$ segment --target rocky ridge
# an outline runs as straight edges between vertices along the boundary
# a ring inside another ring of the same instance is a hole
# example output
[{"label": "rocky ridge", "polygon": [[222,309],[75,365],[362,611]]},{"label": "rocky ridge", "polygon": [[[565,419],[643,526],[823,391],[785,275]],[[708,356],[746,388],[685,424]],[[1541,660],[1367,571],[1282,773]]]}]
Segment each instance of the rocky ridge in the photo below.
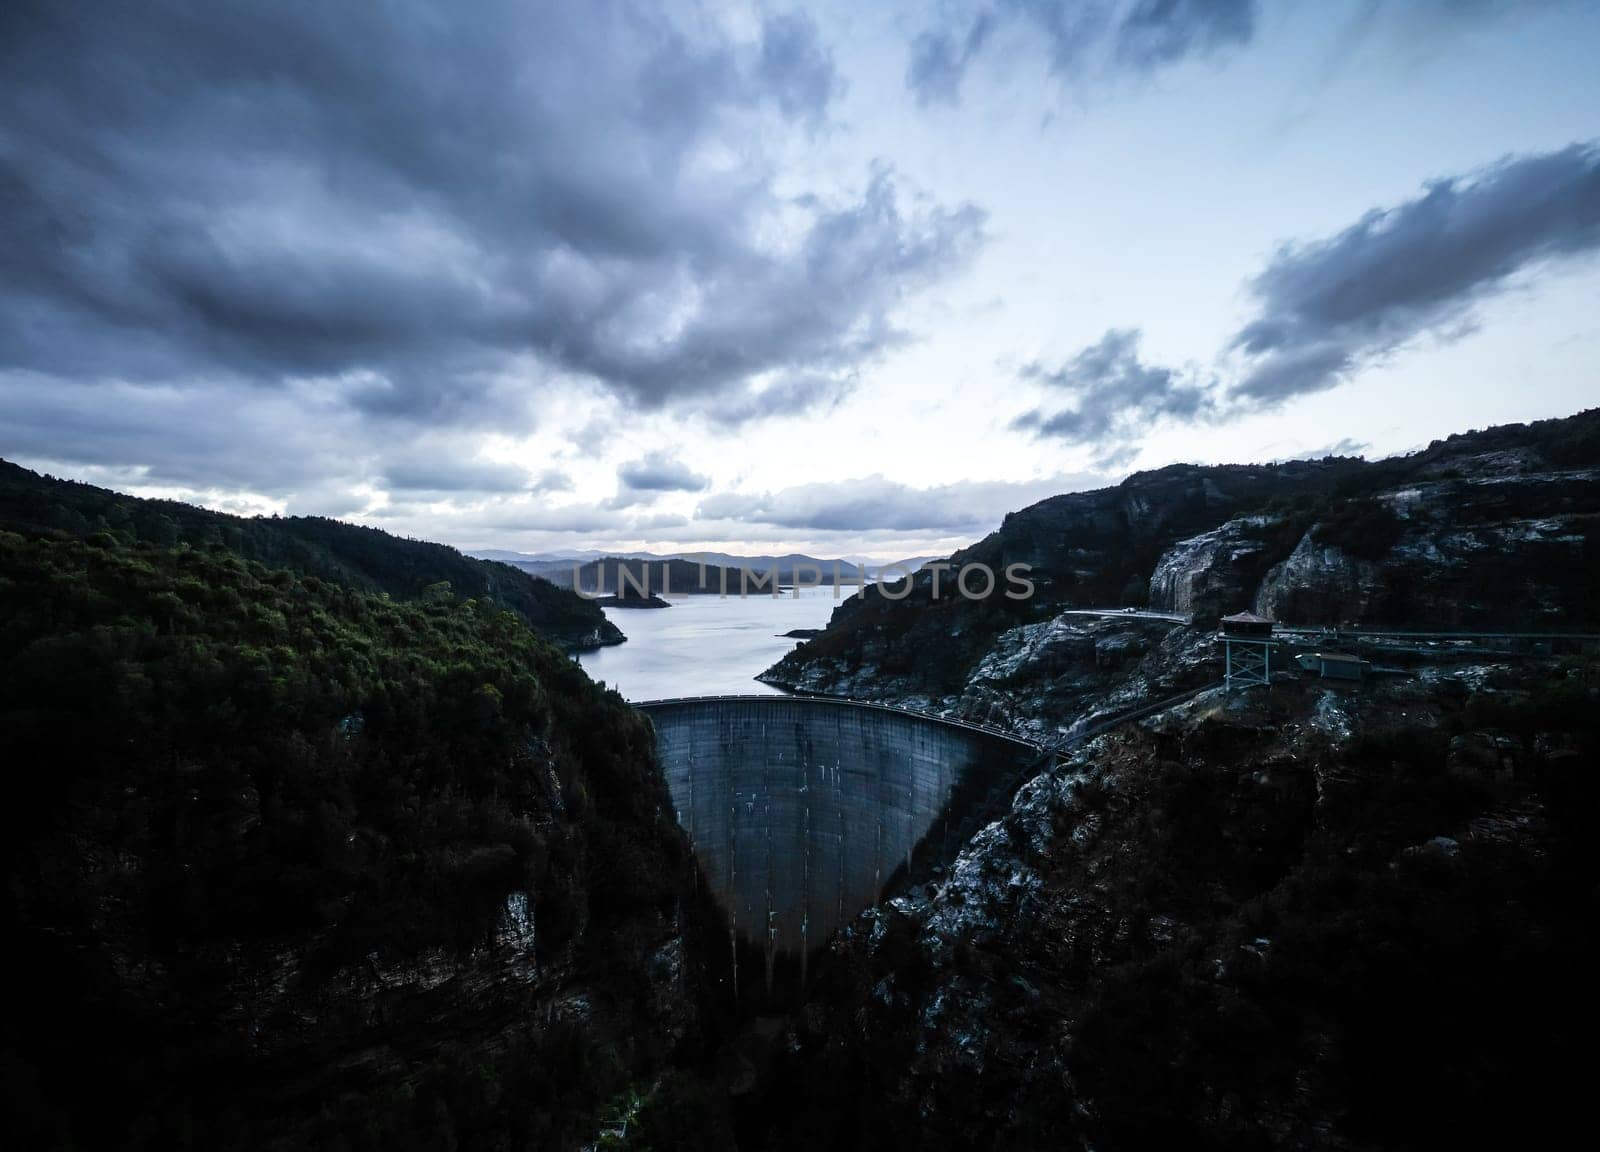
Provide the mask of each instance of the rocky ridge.
[{"label": "rocky ridge", "polygon": [[[1583,1099],[1573,1077],[1588,1036],[1585,918],[1598,873],[1583,830],[1600,809],[1592,766],[1600,752],[1600,686],[1592,644],[1569,655],[1422,654],[1403,673],[1339,685],[1290,670],[1271,689],[1223,690],[1212,628],[1217,615],[1245,608],[1291,624],[1600,633],[1600,412],[1568,419],[1452,437],[1410,457],[1378,462],[1332,460],[1248,469],[1164,468],[1107,490],[1055,498],[1007,517],[1000,530],[951,561],[1035,564],[1040,594],[1025,606],[932,599],[925,577],[898,602],[868,590],[763,678],[806,690],[892,700],[1010,725],[1048,740],[1187,689],[1193,698],[1099,737],[1017,786],[1010,810],[973,836],[948,868],[863,915],[829,947],[808,1005],[772,1038],[765,1092],[800,1090],[798,1127],[756,1126],[754,1142],[781,1148],[829,1146],[1359,1149],[1535,1139]],[[1084,611],[1128,601],[1193,621]]]},{"label": "rocky ridge", "polygon": [[[1587,762],[1596,752],[1594,665],[1570,661],[1463,665],[1410,678],[1341,686],[1306,680],[1230,694],[1219,689],[1093,743],[1022,785],[1008,813],[973,838],[943,877],[865,914],[832,945],[810,1005],[779,1038],[770,1084],[802,1084],[800,1129],[773,1136],[773,1146],[1363,1148],[1531,1136],[1572,1113],[1586,1025],[1570,1012],[1583,993],[1586,930],[1573,914],[1597,878],[1581,829],[1598,796]],[[841,1113],[860,1129],[847,1133],[829,1118]]]},{"label": "rocky ridge", "polygon": [[[950,563],[1031,564],[1037,591],[1028,601],[933,596],[930,574],[920,572],[903,600],[870,588],[840,605],[823,634],[799,646],[760,678],[790,689],[877,699],[1052,731],[1115,699],[1199,685],[1206,654],[1204,634],[1220,615],[1248,608],[1279,621],[1312,627],[1358,622],[1370,627],[1539,631],[1596,625],[1600,609],[1600,410],[1569,418],[1452,437],[1411,456],[1373,462],[1338,458],[1259,466],[1175,467],[1135,475],[1115,488],[1055,497],[1008,516],[998,531],[950,559]],[[1193,617],[1189,633],[1156,621],[1074,615],[1074,610],[1129,605]]]}]

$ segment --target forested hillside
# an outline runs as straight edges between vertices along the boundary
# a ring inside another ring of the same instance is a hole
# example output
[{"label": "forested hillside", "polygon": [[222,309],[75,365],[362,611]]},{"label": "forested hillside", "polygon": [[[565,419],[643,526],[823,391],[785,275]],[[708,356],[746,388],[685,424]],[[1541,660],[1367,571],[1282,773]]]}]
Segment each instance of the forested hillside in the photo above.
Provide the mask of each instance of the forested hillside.
[{"label": "forested hillside", "polygon": [[510,565],[471,558],[446,545],[397,537],[378,530],[320,517],[238,517],[174,501],[140,499],[90,485],[42,476],[0,459],[0,527],[22,532],[57,531],[80,537],[103,531],[125,541],[143,541],[167,548],[183,542],[196,547],[220,545],[245,558],[275,567],[405,599],[451,595],[487,600],[512,611],[552,639],[569,647],[585,648],[622,641],[623,636],[596,605]]},{"label": "forested hillside", "polygon": [[7,864],[0,916],[18,994],[0,1026],[8,1127],[18,1147],[376,1146],[565,1146],[586,1136],[606,1101],[662,1069],[699,1026],[693,864],[654,762],[648,725],[512,613],[474,598],[414,604],[247,560],[226,548],[130,542],[125,529],[81,538],[0,533],[0,756],[8,789],[0,829]]}]

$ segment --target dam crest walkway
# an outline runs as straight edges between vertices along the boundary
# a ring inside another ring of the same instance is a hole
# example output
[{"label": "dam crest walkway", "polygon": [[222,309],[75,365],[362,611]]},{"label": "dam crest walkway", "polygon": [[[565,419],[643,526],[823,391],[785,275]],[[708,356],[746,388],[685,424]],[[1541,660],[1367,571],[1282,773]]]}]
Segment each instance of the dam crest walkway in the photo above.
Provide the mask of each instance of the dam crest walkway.
[{"label": "dam crest walkway", "polygon": [[784,701],[864,709],[927,721],[1010,742],[1039,753],[1048,752],[1050,745],[1009,728],[953,717],[930,711],[836,696],[779,693],[746,693],[679,697],[630,702],[630,706],[643,711],[674,706],[719,703],[754,703]]}]

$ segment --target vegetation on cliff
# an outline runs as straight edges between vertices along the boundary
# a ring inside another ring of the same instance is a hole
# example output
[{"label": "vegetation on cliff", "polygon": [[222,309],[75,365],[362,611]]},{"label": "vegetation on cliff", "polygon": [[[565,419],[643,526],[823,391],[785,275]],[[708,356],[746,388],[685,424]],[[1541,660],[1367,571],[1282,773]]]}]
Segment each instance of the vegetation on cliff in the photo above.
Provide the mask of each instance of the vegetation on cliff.
[{"label": "vegetation on cliff", "polygon": [[[671,1046],[653,1016],[663,948],[682,948],[679,918],[692,887],[692,862],[656,769],[648,725],[513,614],[486,600],[439,595],[411,604],[312,575],[265,567],[221,545],[168,547],[103,530],[82,538],[0,532],[0,755],[6,770],[4,934],[22,994],[5,1017],[2,1048],[10,1129],[24,1146],[258,1146],[262,1143],[427,1146],[468,1138],[496,1147],[571,1143],[610,1095],[662,1064]],[[683,962],[676,1031],[694,1030],[697,967]]]},{"label": "vegetation on cliff", "polygon": [[446,545],[394,536],[382,531],[321,517],[242,517],[209,511],[176,501],[140,499],[82,483],[44,477],[0,459],[0,526],[31,533],[53,531],[83,538],[100,531],[126,543],[143,542],[163,547],[221,545],[241,557],[273,567],[403,599],[417,599],[446,593],[488,602],[509,610],[557,642],[577,647],[620,642],[623,636],[596,605],[510,565],[469,557]]}]

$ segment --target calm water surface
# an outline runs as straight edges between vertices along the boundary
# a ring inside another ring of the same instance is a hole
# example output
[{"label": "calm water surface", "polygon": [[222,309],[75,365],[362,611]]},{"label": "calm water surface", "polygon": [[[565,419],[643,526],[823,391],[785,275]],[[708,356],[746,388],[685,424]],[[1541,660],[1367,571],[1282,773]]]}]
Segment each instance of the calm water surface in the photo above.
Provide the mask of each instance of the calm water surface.
[{"label": "calm water surface", "polygon": [[836,600],[832,588],[804,588],[797,597],[786,590],[778,596],[752,595],[745,599],[700,595],[674,598],[667,609],[603,609],[628,638],[624,644],[581,654],[580,662],[590,676],[618,690],[630,702],[690,695],[776,694],[780,691],[753,679],[800,642],[781,635],[791,629],[824,627],[834,609],[857,590],[853,587],[842,587]]}]

